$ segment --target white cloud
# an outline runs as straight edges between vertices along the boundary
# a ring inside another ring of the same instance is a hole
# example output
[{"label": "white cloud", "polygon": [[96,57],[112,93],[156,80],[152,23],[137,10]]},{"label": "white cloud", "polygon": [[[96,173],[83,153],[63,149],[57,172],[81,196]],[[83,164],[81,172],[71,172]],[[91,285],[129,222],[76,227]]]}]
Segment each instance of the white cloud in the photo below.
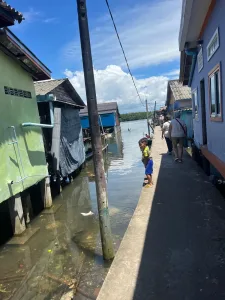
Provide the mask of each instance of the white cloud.
[{"label": "white cloud", "polygon": [[[180,20],[181,8],[181,0],[158,0],[153,2],[149,1],[145,3],[141,3],[132,8],[124,6],[112,9],[114,14],[116,24],[129,62],[132,69],[136,69],[142,67],[146,67],[163,63],[173,61],[179,58],[178,43],[178,32]],[[106,15],[95,22],[90,34],[92,43],[93,62],[96,68],[104,68],[110,64],[118,65],[124,67],[125,65],[123,56],[110,18]],[[80,59],[80,46],[79,36],[64,48],[64,57],[68,60]]]},{"label": "white cloud", "polygon": [[55,23],[57,20],[57,18],[46,18],[48,19],[44,19],[43,22],[46,23]]},{"label": "white cloud", "polygon": [[23,15],[25,19],[25,21],[23,22],[30,23],[37,21],[41,16],[41,13],[38,11],[36,11],[32,8],[31,7],[28,11],[24,12],[23,11]]},{"label": "white cloud", "polygon": [[172,77],[175,76],[178,78],[180,73],[180,70],[179,69],[175,69],[175,70],[170,71],[163,74],[164,75],[169,77],[172,76]]},{"label": "white cloud", "polygon": [[[99,103],[104,102],[117,101],[121,112],[138,111],[143,111],[145,108],[140,102],[137,96],[137,94],[131,79],[130,75],[122,70],[120,66],[112,65],[108,65],[105,69],[99,70],[94,70],[95,79],[96,87],[97,99]],[[141,79],[135,79],[136,84],[142,100],[148,99],[148,103],[150,103],[150,110],[153,110],[154,102],[156,101],[158,106],[164,105],[166,98],[166,93],[168,78],[164,76],[160,76],[156,77],[154,76],[149,78]],[[79,71],[72,72],[71,70],[66,70],[65,74],[70,80],[81,97],[82,99],[86,99],[85,89],[84,78],[83,72]]]}]

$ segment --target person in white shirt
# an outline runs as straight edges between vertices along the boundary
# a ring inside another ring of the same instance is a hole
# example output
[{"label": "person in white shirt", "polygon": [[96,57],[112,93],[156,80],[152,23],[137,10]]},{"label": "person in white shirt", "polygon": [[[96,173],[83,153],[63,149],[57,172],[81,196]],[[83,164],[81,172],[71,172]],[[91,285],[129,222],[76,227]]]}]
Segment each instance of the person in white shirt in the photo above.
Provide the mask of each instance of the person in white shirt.
[{"label": "person in white shirt", "polygon": [[164,120],[164,116],[162,114],[159,116],[159,120],[160,126],[162,128]]},{"label": "person in white shirt", "polygon": [[162,128],[162,140],[165,136],[165,139],[167,144],[168,150],[168,154],[172,154],[173,146],[172,147],[172,142],[169,135],[169,129],[171,121],[170,121],[169,117],[166,116],[165,119],[165,121]]},{"label": "person in white shirt", "polygon": [[183,120],[180,119],[180,113],[176,113],[175,118],[171,122],[169,130],[169,136],[172,141],[173,149],[175,157],[175,161],[182,162],[183,153],[183,149],[184,139],[186,136],[186,134],[187,130],[186,125]]}]

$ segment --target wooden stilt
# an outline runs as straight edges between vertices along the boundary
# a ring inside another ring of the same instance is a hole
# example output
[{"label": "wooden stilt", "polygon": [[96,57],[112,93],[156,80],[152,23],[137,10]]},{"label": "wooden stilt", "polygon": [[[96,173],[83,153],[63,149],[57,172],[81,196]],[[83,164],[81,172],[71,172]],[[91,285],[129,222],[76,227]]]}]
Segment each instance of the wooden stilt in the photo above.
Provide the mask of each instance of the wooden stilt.
[{"label": "wooden stilt", "polygon": [[33,210],[31,202],[31,200],[29,192],[27,192],[24,196],[23,198],[22,196],[22,202],[24,214],[25,223],[28,224],[29,224],[33,216]]},{"label": "wooden stilt", "polygon": [[23,208],[20,194],[18,194],[8,200],[11,221],[14,235],[19,235],[23,233],[25,231],[26,227],[24,217]]},{"label": "wooden stilt", "polygon": [[50,208],[52,205],[52,200],[50,184],[50,178],[48,177],[46,178],[40,182],[41,188],[41,192],[44,205],[44,208]]},{"label": "wooden stilt", "polygon": [[48,177],[46,178],[45,179],[45,196],[44,200],[45,208],[48,208],[52,206],[52,198],[50,184],[50,178]]}]

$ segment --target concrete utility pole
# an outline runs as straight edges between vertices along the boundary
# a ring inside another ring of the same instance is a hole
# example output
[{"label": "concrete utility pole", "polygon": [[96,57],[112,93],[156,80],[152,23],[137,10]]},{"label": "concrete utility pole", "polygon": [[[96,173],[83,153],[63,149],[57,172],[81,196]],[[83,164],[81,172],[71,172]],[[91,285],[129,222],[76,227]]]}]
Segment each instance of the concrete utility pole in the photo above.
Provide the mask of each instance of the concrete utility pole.
[{"label": "concrete utility pole", "polygon": [[148,106],[147,99],[145,100],[146,102],[146,108],[147,122],[148,134],[150,137],[150,130],[149,119]]},{"label": "concrete utility pole", "polygon": [[154,121],[153,125],[155,128],[156,115],[156,102],[155,100],[154,111]]},{"label": "concrete utility pole", "polygon": [[88,22],[88,18],[86,4],[86,0],[77,0],[77,5],[80,35],[83,62],[84,76],[85,80],[86,92],[88,111],[90,126],[91,137],[93,152],[93,158],[95,174],[96,183],[96,187],[98,206],[100,227],[102,246],[103,255],[104,259],[109,260],[114,258],[114,253],[113,246],[110,223],[108,205],[108,200],[104,167],[104,163],[103,159],[101,138],[97,105],[95,85],[91,49],[89,31]]}]

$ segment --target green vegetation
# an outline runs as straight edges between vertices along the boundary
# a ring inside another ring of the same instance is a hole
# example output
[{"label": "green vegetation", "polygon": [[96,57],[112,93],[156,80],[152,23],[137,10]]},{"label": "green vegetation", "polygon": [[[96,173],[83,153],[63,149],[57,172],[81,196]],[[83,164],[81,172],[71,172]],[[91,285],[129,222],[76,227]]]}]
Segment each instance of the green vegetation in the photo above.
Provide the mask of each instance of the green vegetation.
[{"label": "green vegetation", "polygon": [[[130,121],[139,120],[146,119],[146,112],[136,112],[132,113],[120,114],[120,120],[121,122]],[[152,117],[152,113],[150,111],[149,116],[150,119]]]}]

